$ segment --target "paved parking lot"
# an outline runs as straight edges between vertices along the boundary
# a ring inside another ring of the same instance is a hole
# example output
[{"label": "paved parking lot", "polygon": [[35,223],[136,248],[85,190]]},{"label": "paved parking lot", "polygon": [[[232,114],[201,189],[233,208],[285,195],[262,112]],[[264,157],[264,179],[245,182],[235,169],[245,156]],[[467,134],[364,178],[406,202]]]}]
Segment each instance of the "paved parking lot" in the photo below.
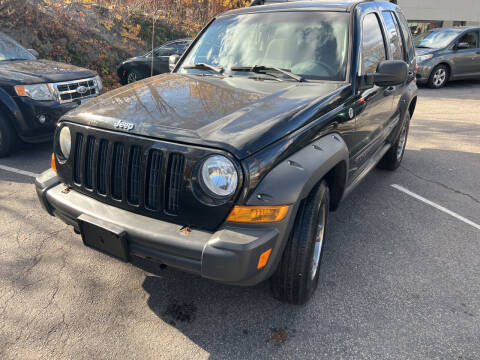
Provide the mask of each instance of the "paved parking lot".
[{"label": "paved parking lot", "polygon": [[[60,221],[45,214],[36,199],[31,173],[39,173],[49,167],[50,144],[30,146],[10,158],[0,160],[0,359],[190,359],[194,358],[233,359],[253,358],[350,359],[480,359],[480,208],[480,85],[478,81],[456,83],[440,90],[423,89],[412,123],[403,166],[394,173],[376,170],[365,180],[331,217],[324,263],[317,293],[304,308],[282,304],[271,298],[268,283],[252,288],[229,287],[169,269],[163,269],[139,260],[136,266],[122,263],[83,247],[79,236]],[[26,171],[23,175],[10,171],[9,167]]]}]

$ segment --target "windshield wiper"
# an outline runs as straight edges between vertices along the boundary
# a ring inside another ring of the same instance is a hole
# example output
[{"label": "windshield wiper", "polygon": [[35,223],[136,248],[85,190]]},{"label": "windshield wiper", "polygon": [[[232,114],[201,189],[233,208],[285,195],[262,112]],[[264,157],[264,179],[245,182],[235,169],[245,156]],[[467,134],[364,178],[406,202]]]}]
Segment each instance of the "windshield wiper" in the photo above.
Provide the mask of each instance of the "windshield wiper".
[{"label": "windshield wiper", "polygon": [[259,73],[263,71],[269,71],[273,70],[281,73],[299,82],[300,82],[304,81],[303,77],[299,75],[294,74],[287,70],[272,66],[255,65],[250,67],[244,66],[240,66],[232,67],[231,70],[234,71],[251,71],[249,72]]},{"label": "windshield wiper", "polygon": [[204,63],[194,63],[196,64],[188,65],[184,65],[183,68],[186,69],[201,69],[212,70],[220,74],[222,74],[224,70],[223,67],[219,66],[212,65]]},{"label": "windshield wiper", "polygon": [[420,48],[431,49],[431,47],[420,45],[418,46],[416,46],[416,48]]}]

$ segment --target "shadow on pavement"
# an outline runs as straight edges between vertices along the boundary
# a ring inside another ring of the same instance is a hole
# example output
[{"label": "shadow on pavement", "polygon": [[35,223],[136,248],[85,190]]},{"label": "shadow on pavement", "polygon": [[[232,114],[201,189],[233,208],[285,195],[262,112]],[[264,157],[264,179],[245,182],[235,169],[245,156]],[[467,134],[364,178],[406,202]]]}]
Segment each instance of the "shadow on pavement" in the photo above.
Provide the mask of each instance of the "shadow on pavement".
[{"label": "shadow on pavement", "polygon": [[424,85],[419,85],[420,92],[419,97],[422,98],[443,98],[451,100],[479,100],[480,84],[480,79],[476,80],[471,80],[464,80],[452,81],[448,83],[445,87],[438,89],[431,89]]},{"label": "shadow on pavement", "polygon": [[[52,144],[50,140],[49,142],[34,144],[27,144],[25,143],[21,144],[19,148],[8,157],[4,158],[0,158],[0,164],[5,166],[38,174],[44,171],[50,167],[50,163],[52,148]],[[21,183],[34,183],[34,178],[10,172],[0,169],[0,180]]]}]

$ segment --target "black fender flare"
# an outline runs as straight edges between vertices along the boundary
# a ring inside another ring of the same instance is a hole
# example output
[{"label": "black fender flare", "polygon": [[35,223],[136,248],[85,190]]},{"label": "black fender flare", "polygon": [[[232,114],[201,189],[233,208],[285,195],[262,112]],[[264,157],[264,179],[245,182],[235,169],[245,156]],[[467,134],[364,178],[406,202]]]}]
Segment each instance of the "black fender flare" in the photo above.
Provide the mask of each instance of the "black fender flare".
[{"label": "black fender flare", "polygon": [[413,111],[415,110],[416,104],[418,97],[418,89],[415,83],[411,82],[406,88],[401,97],[399,103],[399,112],[400,120],[395,129],[391,133],[389,137],[390,141],[393,141],[398,136],[401,129],[405,120],[405,114],[410,111],[412,105],[413,103],[413,110],[411,114],[411,118],[413,115]]},{"label": "black fender flare", "polygon": [[0,88],[0,108],[7,112],[6,117],[7,115],[7,120],[11,121],[14,128],[17,132],[23,127],[27,126],[23,117],[21,110],[11,96],[4,90]]},{"label": "black fender flare", "polygon": [[344,162],[348,170],[349,158],[349,150],[343,138],[337,133],[332,133],[318,139],[292,155],[277,165],[265,176],[245,204],[250,206],[273,205],[279,205],[294,204],[308,196],[312,189],[339,163]]}]

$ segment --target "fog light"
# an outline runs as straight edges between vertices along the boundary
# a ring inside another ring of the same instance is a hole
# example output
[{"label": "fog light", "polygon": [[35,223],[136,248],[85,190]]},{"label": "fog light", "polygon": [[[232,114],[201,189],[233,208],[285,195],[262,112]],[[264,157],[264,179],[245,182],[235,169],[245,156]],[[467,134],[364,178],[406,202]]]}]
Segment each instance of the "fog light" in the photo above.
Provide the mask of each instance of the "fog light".
[{"label": "fog light", "polygon": [[44,114],[40,114],[42,115],[37,115],[37,120],[38,120],[40,124],[45,124],[47,120],[47,116]]}]

